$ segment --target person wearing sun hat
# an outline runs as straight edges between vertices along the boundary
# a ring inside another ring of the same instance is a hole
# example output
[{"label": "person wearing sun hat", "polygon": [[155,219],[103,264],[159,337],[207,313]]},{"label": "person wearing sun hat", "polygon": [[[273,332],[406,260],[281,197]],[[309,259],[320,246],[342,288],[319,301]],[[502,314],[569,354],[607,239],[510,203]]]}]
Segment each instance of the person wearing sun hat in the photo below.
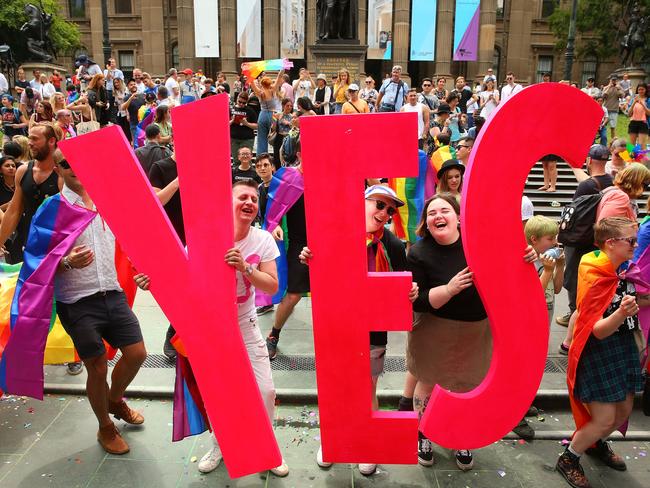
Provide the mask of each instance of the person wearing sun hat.
[{"label": "person wearing sun hat", "polygon": [[187,67],[186,69],[180,72],[180,74],[184,75],[184,79],[179,83],[180,87],[181,104],[189,103],[196,100],[200,98],[200,95],[198,87],[198,83],[193,83],[192,80],[193,71]]},{"label": "person wearing sun hat", "polygon": [[[398,208],[406,205],[392,189],[383,185],[372,185],[365,190],[366,241],[368,256],[368,272],[405,271],[407,266],[405,248],[403,243],[385,227],[390,217],[395,214]],[[387,341],[387,331],[370,332],[370,366],[372,381],[372,403],[373,410],[378,410],[378,403],[376,392],[378,378],[383,373]],[[377,465],[360,463],[358,467],[361,474],[368,476],[375,472]],[[300,255],[301,262],[308,264],[313,255],[308,247],[304,247]],[[317,464],[323,468],[331,467],[332,463],[324,461],[320,447],[317,454]],[[418,293],[417,285],[414,283],[409,294],[410,302],[414,301]]]},{"label": "person wearing sun hat", "polygon": [[437,193],[450,193],[456,198],[459,203],[462,189],[463,177],[465,171],[465,167],[461,161],[455,159],[451,159],[444,162],[437,173],[438,184],[437,185]]},{"label": "person wearing sun hat", "polygon": [[353,83],[349,85],[347,92],[348,92],[349,100],[344,103],[343,102],[341,114],[371,113],[369,107],[366,101],[360,98],[359,97],[359,86]]}]

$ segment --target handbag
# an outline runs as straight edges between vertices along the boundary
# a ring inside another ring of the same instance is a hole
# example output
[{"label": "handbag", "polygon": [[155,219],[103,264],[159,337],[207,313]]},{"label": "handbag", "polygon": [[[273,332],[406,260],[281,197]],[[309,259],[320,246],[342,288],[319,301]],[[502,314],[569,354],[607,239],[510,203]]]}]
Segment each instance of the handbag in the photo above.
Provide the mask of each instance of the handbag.
[{"label": "handbag", "polygon": [[95,110],[90,106],[91,120],[89,121],[83,121],[77,124],[76,129],[77,135],[80,135],[96,131],[100,129],[100,123],[96,121],[95,114]]}]

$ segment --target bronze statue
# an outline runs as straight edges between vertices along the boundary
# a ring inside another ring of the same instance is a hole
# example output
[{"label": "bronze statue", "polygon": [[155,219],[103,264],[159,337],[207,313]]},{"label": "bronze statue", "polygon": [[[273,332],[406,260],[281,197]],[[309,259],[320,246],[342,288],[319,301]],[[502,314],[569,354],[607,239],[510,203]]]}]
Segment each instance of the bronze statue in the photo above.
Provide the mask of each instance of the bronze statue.
[{"label": "bronze statue", "polygon": [[49,63],[54,59],[55,53],[53,45],[50,39],[49,32],[52,24],[53,18],[52,14],[47,14],[43,9],[42,3],[40,8],[30,3],[25,6],[25,12],[29,18],[27,22],[19,29],[27,36],[27,47],[32,56],[31,61],[37,61]]},{"label": "bronze statue", "polygon": [[324,41],[334,39],[342,39],[357,40],[357,35],[358,13],[357,0],[317,0],[316,8],[317,20],[317,36],[319,40]]},{"label": "bronze statue", "polygon": [[627,67],[633,65],[634,55],[636,49],[645,45],[645,34],[647,29],[648,17],[646,16],[642,16],[638,2],[637,1],[634,5],[631,13],[627,31],[621,42],[621,55],[623,55],[622,62],[623,66]]}]

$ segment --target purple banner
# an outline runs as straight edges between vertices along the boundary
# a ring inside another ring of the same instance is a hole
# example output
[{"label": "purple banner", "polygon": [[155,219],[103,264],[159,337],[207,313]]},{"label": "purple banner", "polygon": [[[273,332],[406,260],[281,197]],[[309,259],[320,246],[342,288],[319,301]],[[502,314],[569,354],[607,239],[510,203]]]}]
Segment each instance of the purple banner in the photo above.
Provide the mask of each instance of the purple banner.
[{"label": "purple banner", "polygon": [[454,44],[453,61],[477,61],[479,28],[480,0],[456,0],[454,35]]}]

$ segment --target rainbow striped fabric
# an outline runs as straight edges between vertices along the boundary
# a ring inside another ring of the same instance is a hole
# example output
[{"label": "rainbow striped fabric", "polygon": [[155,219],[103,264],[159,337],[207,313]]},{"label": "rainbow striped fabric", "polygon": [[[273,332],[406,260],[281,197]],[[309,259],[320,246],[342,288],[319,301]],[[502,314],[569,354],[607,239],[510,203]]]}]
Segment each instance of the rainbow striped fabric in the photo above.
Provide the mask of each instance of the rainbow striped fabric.
[{"label": "rainbow striped fabric", "polygon": [[294,63],[285,58],[281,59],[275,59],[252,62],[245,62],[241,64],[241,70],[243,75],[245,75],[250,82],[258,77],[262,72],[269,71],[277,71],[291,69]]},{"label": "rainbow striped fabric", "polygon": [[146,127],[152,123],[153,123],[155,115],[155,110],[150,107],[147,107],[143,114],[142,118],[136,127],[134,136],[133,147],[136,148],[144,146],[146,138],[145,131]]},{"label": "rainbow striped fabric", "polygon": [[419,151],[418,177],[402,178],[389,178],[389,185],[396,193],[399,198],[405,202],[404,206],[400,207],[393,217],[394,228],[394,232],[397,237],[403,240],[413,243],[417,241],[416,231],[424,204],[425,198],[425,188],[427,179],[430,178],[430,164],[424,151]]},{"label": "rainbow striped fabric", "polygon": [[173,406],[173,418],[172,441],[179,441],[187,437],[200,434],[209,429],[209,422],[200,392],[191,368],[189,361],[184,353],[181,353],[182,347],[177,340],[172,340],[173,347],[178,347],[175,384]]},{"label": "rainbow striped fabric", "polygon": [[[43,399],[43,364],[59,364],[79,360],[72,341],[63,328],[56,314],[54,299],[54,277],[59,263],[72,247],[75,241],[97,214],[82,207],[71,205],[58,194],[45,200],[34,215],[24,253],[24,263],[11,267],[4,265],[2,269],[5,279],[0,282],[0,392],[29,396],[38,399]],[[116,269],[120,284],[126,294],[128,303],[133,305],[136,289],[133,279],[133,269],[116,241]],[[115,350],[107,346],[107,356],[110,360],[115,354]]]}]

